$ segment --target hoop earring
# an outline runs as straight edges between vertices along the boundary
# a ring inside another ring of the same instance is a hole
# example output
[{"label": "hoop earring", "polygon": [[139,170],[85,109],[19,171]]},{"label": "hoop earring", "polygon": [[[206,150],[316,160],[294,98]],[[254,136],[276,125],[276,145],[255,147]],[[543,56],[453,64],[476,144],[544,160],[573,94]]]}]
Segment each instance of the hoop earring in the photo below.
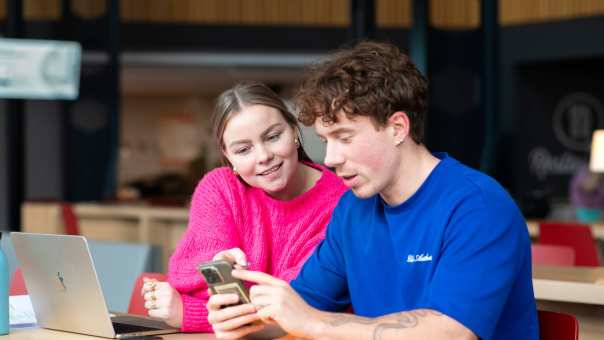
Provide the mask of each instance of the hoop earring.
[{"label": "hoop earring", "polygon": [[299,148],[300,147],[300,143],[298,138],[296,138],[298,137],[294,138],[294,142],[296,146],[296,148]]}]

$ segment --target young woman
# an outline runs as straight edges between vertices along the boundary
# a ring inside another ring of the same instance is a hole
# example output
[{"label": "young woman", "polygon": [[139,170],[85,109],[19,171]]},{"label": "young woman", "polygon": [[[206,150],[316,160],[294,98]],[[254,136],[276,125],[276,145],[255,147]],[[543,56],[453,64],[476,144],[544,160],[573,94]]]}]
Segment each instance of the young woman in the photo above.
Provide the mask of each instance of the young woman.
[{"label": "young woman", "polygon": [[227,166],[213,170],[200,181],[193,195],[187,231],[170,260],[169,271],[169,282],[148,281],[142,289],[150,316],[161,318],[187,332],[201,332],[213,330],[208,322],[206,305],[208,298],[207,286],[196,268],[199,263],[218,258],[225,258],[253,270],[264,271],[287,281],[294,278],[317,244],[323,239],[326,226],[331,217],[332,211],[340,197],[347,189],[337,176],[322,166],[312,163],[302,147],[299,128],[295,118],[276,94],[263,84],[251,82],[240,84],[224,92],[218,99],[213,117],[215,137]]}]

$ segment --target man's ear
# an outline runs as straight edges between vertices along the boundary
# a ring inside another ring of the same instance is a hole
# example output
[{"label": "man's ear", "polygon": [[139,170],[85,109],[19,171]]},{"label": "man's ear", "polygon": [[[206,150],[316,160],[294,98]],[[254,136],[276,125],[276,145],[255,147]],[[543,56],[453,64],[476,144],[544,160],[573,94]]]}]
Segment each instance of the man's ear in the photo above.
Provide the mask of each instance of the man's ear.
[{"label": "man's ear", "polygon": [[396,145],[399,145],[403,143],[407,140],[410,130],[410,121],[408,115],[403,111],[397,111],[390,116],[387,121],[388,126],[392,129],[393,137]]}]

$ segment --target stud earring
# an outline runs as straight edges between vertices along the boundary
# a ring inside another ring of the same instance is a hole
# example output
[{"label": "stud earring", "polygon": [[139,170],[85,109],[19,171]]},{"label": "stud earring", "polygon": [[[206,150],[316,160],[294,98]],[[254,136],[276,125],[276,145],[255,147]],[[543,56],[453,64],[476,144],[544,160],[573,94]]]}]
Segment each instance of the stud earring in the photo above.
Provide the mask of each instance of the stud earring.
[{"label": "stud earring", "polygon": [[239,176],[239,174],[234,166],[232,169],[233,173],[235,176]]},{"label": "stud earring", "polygon": [[404,143],[404,140],[400,140],[396,142],[396,146],[398,146]]},{"label": "stud earring", "polygon": [[294,140],[295,146],[296,144],[296,148],[299,148],[300,147],[300,143],[298,138],[296,137]]}]

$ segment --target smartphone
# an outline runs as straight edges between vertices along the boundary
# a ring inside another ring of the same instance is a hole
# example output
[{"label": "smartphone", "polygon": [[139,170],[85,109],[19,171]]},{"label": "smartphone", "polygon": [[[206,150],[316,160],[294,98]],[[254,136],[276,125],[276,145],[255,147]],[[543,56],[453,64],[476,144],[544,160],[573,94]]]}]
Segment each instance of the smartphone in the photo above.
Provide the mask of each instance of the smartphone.
[{"label": "smartphone", "polygon": [[215,261],[202,263],[198,265],[198,270],[204,278],[208,286],[213,294],[237,294],[239,297],[239,302],[234,305],[240,304],[250,303],[248,290],[244,285],[242,281],[236,278],[232,277],[231,272],[233,268],[232,264],[224,260]]}]

